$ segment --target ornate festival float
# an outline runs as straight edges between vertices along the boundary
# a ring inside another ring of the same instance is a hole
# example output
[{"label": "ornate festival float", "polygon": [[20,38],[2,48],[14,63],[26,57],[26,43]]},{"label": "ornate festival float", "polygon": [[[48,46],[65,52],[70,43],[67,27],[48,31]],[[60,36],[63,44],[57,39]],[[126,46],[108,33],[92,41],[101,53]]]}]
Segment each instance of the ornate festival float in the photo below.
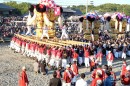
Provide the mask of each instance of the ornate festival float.
[{"label": "ornate festival float", "polygon": [[93,29],[95,34],[94,36],[97,37],[98,40],[98,36],[99,30],[108,30],[111,35],[113,38],[117,38],[117,33],[119,37],[120,36],[124,36],[125,31],[126,32],[129,32],[130,31],[129,27],[130,29],[129,24],[129,16],[126,16],[124,13],[118,12],[113,13],[107,12],[102,15],[98,15],[98,13],[94,12],[89,12],[86,16],[87,21],[88,19],[88,27],[89,25],[88,29],[89,28],[86,33],[87,33],[87,37],[90,37],[90,35]]},{"label": "ornate festival float", "polygon": [[[70,44],[73,45],[80,45],[87,44],[87,43],[75,41],[68,40],[64,40],[58,39],[55,35],[56,31],[54,25],[57,20],[58,24],[58,25],[61,30],[63,30],[65,24],[65,20],[64,22],[63,20],[63,14],[62,16],[63,11],[62,7],[58,5],[52,0],[40,0],[39,4],[33,5],[30,6],[29,10],[29,14],[27,20],[27,30],[26,35],[23,35],[15,34],[15,37],[20,38],[20,39],[32,42],[35,42],[39,44],[44,44],[54,46],[60,46],[58,47],[65,46],[69,46]],[[85,18],[82,17],[78,18],[80,22],[80,28],[82,28],[82,23],[84,19]],[[36,33],[36,35],[32,35],[31,29],[32,27],[36,27],[35,31]],[[47,36],[48,39],[46,39],[46,37],[41,36],[43,35]],[[66,31],[61,32],[63,33]],[[64,23],[63,25],[63,21]],[[48,35],[45,35],[46,34]]]}]

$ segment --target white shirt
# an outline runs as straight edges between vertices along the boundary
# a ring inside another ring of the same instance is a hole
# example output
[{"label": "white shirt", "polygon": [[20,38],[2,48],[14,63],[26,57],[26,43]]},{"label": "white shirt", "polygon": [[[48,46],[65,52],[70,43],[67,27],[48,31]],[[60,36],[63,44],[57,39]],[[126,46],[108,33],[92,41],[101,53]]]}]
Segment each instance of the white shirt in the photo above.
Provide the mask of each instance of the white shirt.
[{"label": "white shirt", "polygon": [[48,33],[48,28],[45,26],[43,29],[43,33]]},{"label": "white shirt", "polygon": [[88,86],[86,81],[85,80],[81,78],[82,79],[77,80],[76,82],[76,86]]},{"label": "white shirt", "polygon": [[126,53],[123,52],[122,54],[122,58],[124,58],[125,60],[126,56]]}]

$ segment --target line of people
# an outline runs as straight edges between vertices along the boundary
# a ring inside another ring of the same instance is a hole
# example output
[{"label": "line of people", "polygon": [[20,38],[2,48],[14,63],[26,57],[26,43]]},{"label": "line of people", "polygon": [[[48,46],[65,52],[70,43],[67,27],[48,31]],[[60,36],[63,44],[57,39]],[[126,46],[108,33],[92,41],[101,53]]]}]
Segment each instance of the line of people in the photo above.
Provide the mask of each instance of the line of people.
[{"label": "line of people", "polygon": [[98,63],[102,64],[102,58],[105,57],[107,58],[107,62],[109,66],[112,66],[112,63],[114,59],[114,57],[118,59],[119,58],[127,59],[125,58],[128,56],[130,56],[130,47],[129,43],[126,42],[128,41],[123,42],[119,40],[110,40],[102,42],[102,43],[98,41],[91,43],[93,42],[89,42],[88,45],[73,45],[60,47],[44,45],[40,45],[37,43],[22,39],[14,36],[12,39],[12,41],[10,43],[10,47],[16,51],[16,52],[20,52],[24,55],[28,56],[29,57],[36,57],[38,60],[39,61],[44,59],[45,58],[47,63],[51,66],[54,67],[54,66],[58,68],[59,65],[63,65],[61,66],[65,68],[67,67],[65,66],[67,63],[70,64],[73,62],[73,59],[77,59],[79,67],[80,66],[81,66],[84,62],[87,68],[90,64],[89,63],[89,59],[91,62]]}]

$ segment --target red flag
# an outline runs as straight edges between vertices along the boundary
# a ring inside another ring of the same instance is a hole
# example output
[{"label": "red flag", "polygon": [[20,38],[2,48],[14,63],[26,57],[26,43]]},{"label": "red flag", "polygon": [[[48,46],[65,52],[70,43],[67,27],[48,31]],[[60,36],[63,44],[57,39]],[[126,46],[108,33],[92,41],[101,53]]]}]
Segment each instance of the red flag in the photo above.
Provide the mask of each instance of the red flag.
[{"label": "red flag", "polygon": [[61,7],[56,7],[54,11],[55,15],[57,16],[61,15],[60,8]]}]

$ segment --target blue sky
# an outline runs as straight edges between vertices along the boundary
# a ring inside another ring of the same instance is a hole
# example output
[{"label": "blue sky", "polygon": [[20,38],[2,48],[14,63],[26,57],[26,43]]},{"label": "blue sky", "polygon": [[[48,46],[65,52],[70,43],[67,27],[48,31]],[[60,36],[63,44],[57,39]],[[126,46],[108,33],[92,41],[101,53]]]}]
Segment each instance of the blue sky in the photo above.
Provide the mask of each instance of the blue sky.
[{"label": "blue sky", "polygon": [[[72,5],[85,5],[87,2],[87,0],[53,0],[58,4],[63,6]],[[91,1],[95,2],[94,3],[95,6],[96,4],[96,6],[101,4],[110,3],[124,4],[130,4],[130,0],[89,0],[88,1],[89,4],[90,2]],[[38,3],[39,0],[0,0],[0,2],[9,1],[16,1],[20,2],[24,1],[25,2]]]}]

